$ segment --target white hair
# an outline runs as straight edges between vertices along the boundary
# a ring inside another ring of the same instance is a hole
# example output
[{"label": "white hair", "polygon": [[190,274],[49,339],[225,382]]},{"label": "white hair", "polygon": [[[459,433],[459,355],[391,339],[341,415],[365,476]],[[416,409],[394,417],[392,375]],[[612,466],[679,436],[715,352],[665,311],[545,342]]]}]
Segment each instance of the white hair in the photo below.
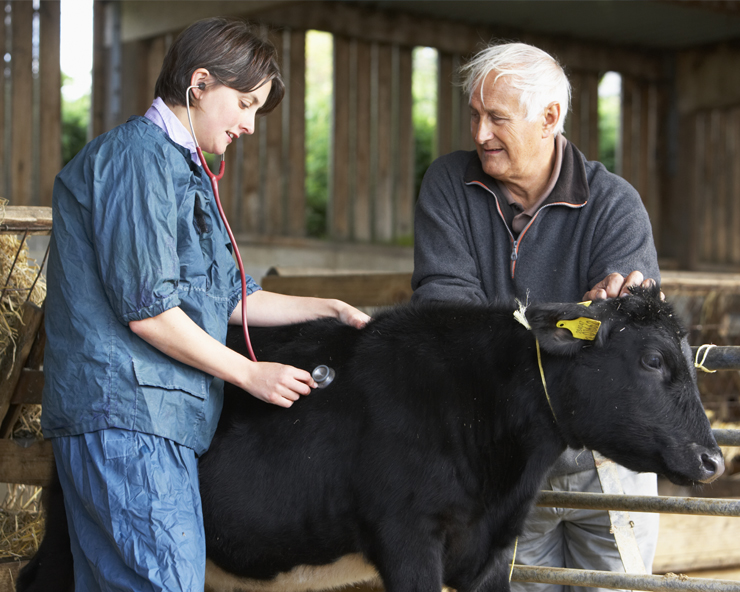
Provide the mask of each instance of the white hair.
[{"label": "white hair", "polygon": [[477,54],[460,69],[463,89],[468,98],[480,85],[481,99],[483,103],[483,83],[491,72],[495,72],[494,84],[503,76],[507,76],[509,84],[520,92],[519,103],[526,111],[526,120],[532,122],[541,116],[548,105],[554,102],[560,103],[560,117],[554,129],[555,135],[563,132],[564,124],[570,106],[571,87],[563,68],[551,55],[536,47],[522,43],[492,44]]}]

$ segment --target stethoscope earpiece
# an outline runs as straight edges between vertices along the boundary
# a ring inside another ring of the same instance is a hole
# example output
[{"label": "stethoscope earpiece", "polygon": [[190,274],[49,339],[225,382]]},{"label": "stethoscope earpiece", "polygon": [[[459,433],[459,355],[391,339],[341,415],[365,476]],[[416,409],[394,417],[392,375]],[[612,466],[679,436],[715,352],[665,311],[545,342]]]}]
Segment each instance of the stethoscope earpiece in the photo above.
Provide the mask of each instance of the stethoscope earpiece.
[{"label": "stethoscope earpiece", "polygon": [[207,85],[203,82],[202,82],[197,85],[198,89],[203,90],[205,90],[206,86]]}]

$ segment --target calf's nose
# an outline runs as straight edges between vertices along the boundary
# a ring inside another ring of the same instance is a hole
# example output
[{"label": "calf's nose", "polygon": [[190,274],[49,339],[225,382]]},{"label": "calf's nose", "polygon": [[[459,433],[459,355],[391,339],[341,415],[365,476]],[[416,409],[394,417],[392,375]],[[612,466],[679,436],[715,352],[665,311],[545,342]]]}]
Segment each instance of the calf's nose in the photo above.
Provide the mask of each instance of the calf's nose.
[{"label": "calf's nose", "polygon": [[723,474],[725,468],[723,456],[719,448],[710,449],[696,444],[694,444],[694,450],[701,464],[702,477],[698,480],[703,483],[708,483],[713,481]]}]

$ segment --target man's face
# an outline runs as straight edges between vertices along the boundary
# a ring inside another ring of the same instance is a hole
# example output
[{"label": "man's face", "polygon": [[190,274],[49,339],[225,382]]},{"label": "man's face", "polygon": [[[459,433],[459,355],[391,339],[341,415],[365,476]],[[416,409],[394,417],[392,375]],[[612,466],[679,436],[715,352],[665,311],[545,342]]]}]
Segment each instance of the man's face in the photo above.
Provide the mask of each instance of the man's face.
[{"label": "man's face", "polygon": [[533,122],[526,121],[526,111],[519,103],[519,92],[508,83],[506,75],[502,77],[493,85],[497,73],[491,72],[483,82],[483,102],[481,98],[480,84],[472,93],[470,98],[471,118],[471,130],[483,169],[489,176],[505,183],[526,184],[529,179],[536,177],[547,164],[542,155],[543,124],[542,117]]}]

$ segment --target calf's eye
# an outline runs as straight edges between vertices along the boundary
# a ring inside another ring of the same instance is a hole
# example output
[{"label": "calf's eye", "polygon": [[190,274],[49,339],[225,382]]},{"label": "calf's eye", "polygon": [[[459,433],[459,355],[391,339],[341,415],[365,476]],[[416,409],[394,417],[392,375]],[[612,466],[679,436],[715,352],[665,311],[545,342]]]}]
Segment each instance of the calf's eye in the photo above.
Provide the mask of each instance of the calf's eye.
[{"label": "calf's eye", "polygon": [[662,368],[663,364],[662,357],[658,354],[647,354],[643,355],[642,359],[642,363],[645,367],[658,370]]}]

